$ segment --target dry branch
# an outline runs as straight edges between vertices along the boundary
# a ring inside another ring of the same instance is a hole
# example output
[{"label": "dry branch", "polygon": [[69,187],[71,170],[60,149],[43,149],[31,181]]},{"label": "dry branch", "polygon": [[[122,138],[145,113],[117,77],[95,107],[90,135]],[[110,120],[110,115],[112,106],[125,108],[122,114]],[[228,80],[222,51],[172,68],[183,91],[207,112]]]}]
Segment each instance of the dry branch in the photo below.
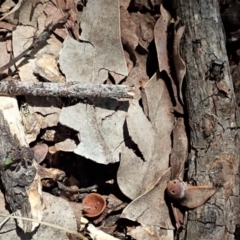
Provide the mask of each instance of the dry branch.
[{"label": "dry branch", "polygon": [[93,97],[114,98],[131,98],[135,95],[133,92],[134,88],[126,85],[115,85],[93,84],[71,83],[51,83],[41,82],[33,83],[17,81],[9,80],[11,81],[0,81],[0,95],[5,96],[29,95],[36,96],[45,96],[68,97],[73,97],[84,98]]}]

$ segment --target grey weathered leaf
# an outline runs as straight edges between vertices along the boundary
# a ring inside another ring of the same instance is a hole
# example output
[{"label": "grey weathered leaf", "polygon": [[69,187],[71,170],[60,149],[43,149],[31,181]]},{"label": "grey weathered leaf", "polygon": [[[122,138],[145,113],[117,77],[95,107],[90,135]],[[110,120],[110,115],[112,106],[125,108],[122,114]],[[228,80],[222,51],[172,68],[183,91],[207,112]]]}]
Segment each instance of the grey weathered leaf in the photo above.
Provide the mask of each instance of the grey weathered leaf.
[{"label": "grey weathered leaf", "polygon": [[61,124],[65,125],[75,130],[80,132],[80,143],[74,151],[75,153],[102,164],[114,163],[119,161],[119,154],[122,148],[122,143],[124,142],[123,133],[123,124],[125,120],[126,114],[128,107],[128,102],[121,102],[121,103],[116,100],[103,99],[97,103],[95,101],[95,106],[88,104],[80,103],[76,105],[62,109],[59,120]]},{"label": "grey weathered leaf", "polygon": [[86,7],[84,8],[81,21],[81,30],[82,28],[81,38],[82,42],[78,42],[68,37],[65,39],[63,48],[61,52],[59,61],[61,69],[64,73],[66,75],[67,81],[77,81],[93,83],[102,83],[107,79],[109,71],[114,72],[117,74],[122,75],[122,79],[127,76],[128,72],[121,42],[120,31],[120,17],[118,0],[99,0],[97,1],[89,0]]}]

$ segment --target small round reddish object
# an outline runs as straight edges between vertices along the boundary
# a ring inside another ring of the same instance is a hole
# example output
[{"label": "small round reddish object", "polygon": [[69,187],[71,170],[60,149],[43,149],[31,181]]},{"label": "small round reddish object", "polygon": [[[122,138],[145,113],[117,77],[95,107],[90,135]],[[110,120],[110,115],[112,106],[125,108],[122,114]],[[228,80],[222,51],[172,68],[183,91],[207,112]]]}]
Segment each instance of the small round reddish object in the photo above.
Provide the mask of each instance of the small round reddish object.
[{"label": "small round reddish object", "polygon": [[98,216],[105,210],[106,206],[106,202],[105,198],[100,195],[101,194],[94,193],[90,193],[84,198],[82,204],[83,202],[83,207],[84,215],[88,217],[96,217]]}]

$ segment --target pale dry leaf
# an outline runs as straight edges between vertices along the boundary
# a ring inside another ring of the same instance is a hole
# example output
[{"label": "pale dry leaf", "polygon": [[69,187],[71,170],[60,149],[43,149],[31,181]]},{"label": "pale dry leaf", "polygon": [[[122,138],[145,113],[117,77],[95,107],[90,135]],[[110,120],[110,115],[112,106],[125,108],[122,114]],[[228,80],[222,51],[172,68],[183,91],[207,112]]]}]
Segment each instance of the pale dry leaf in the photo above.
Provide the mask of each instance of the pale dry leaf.
[{"label": "pale dry leaf", "polygon": [[[12,34],[12,38],[13,50],[14,56],[17,56],[30,46],[32,43],[35,30],[35,28],[30,26],[18,25]],[[33,70],[35,67],[35,59],[30,59],[26,60],[21,60],[17,62],[17,66],[19,70],[19,77],[25,81],[29,81],[33,82],[38,80],[36,78],[33,74]]]},{"label": "pale dry leaf", "polygon": [[51,54],[45,53],[44,53],[36,59],[35,63],[36,67],[33,71],[34,74],[38,75],[47,81],[52,82],[65,82],[65,79],[59,71],[58,66],[58,64],[55,56]]},{"label": "pale dry leaf", "polygon": [[70,139],[66,139],[65,141],[59,142],[55,144],[56,150],[57,151],[71,152],[75,150],[77,146],[75,142],[76,141],[74,141]]},{"label": "pale dry leaf", "polygon": [[137,226],[136,228],[131,230],[128,234],[129,235],[133,238],[139,240],[173,240],[174,238],[174,232],[173,230],[169,230],[161,229],[158,227],[150,226],[152,227],[141,226]]},{"label": "pale dry leaf", "polygon": [[[177,29],[175,29],[174,34],[173,52],[173,56],[174,64],[176,75],[178,82],[178,89],[179,97],[183,105],[183,102],[184,104],[182,93],[182,86],[184,77],[186,73],[186,67],[185,63],[181,57],[180,54],[180,45],[181,39],[185,29],[185,26],[183,26],[176,30]],[[176,28],[177,23],[176,25],[175,23],[175,27]]]},{"label": "pale dry leaf", "polygon": [[154,187],[146,193],[140,196],[130,203],[123,211],[121,218],[126,218],[132,221],[136,221],[145,226],[153,226],[160,227],[166,229],[174,229],[173,225],[172,225],[170,216],[169,215],[169,210],[165,201],[165,195],[166,183],[169,181],[171,173],[170,168],[166,172],[158,175],[158,180]]},{"label": "pale dry leaf", "polygon": [[88,229],[89,234],[93,240],[121,240],[118,238],[116,238],[100,230],[93,225],[92,224],[88,224],[87,231]]},{"label": "pale dry leaf", "polygon": [[69,37],[65,39],[63,48],[60,54],[60,59],[59,61],[61,69],[66,76],[67,82],[76,81],[94,83],[103,83],[108,77],[109,70],[110,71],[122,76],[122,80],[128,73],[121,42],[120,31],[120,17],[118,1],[116,0],[101,0],[97,1],[89,0],[83,11],[81,23],[81,30],[82,28],[81,38],[82,42],[75,41]]},{"label": "pale dry leaf", "polygon": [[88,105],[81,103],[62,109],[59,119],[60,123],[70,128],[80,132],[81,137],[81,141],[77,148],[75,149],[75,153],[98,163],[105,164],[117,162],[119,161],[119,154],[122,148],[122,143],[124,142],[123,129],[123,125],[126,117],[126,113],[128,108],[128,102],[121,102],[121,103],[116,100],[102,99],[97,102],[95,98],[95,106],[88,104]]},{"label": "pale dry leaf", "polygon": [[54,181],[62,181],[65,177],[66,179],[66,175],[65,172],[60,170],[56,168],[45,168],[38,164],[37,169],[39,175],[41,179],[52,179]]},{"label": "pale dry leaf", "polygon": [[159,77],[159,74],[154,74],[152,78],[145,85],[142,90],[142,101],[145,115],[148,117],[154,128],[162,140],[167,142],[171,141],[169,135],[170,137],[174,124],[174,116],[172,112],[173,107],[169,92],[164,80]]},{"label": "pale dry leaf", "polygon": [[[23,52],[23,50],[30,46],[32,44],[34,37],[38,36],[45,28],[46,16],[43,12],[44,9],[48,3],[38,4],[34,7],[34,10],[32,14],[32,3],[29,1],[25,1],[22,6],[19,13],[19,21],[20,23],[17,27],[13,32],[13,48],[14,56],[16,56]],[[19,75],[22,81],[28,81],[32,81],[30,82],[38,81],[35,73],[39,73],[41,75],[46,79],[50,73],[54,74],[56,81],[56,77],[59,76],[59,79],[63,81],[62,75],[56,67],[56,60],[51,62],[44,71],[41,63],[46,60],[46,55],[51,55],[54,59],[58,59],[58,53],[62,46],[61,41],[57,37],[52,34],[47,41],[47,43],[43,42],[41,48],[36,52],[29,53],[31,58],[26,58],[25,60],[21,60],[16,64],[19,68]],[[38,66],[36,66],[36,61],[38,61]],[[39,72],[41,67],[42,74]],[[52,77],[50,74],[50,78]],[[40,59],[43,58],[43,60]]]},{"label": "pale dry leaf", "polygon": [[0,21],[7,17],[8,16],[12,14],[18,10],[19,10],[19,9],[21,6],[24,0],[19,0],[15,6],[8,12],[1,17],[0,20]]},{"label": "pale dry leaf", "polygon": [[137,144],[138,147],[143,156],[143,159],[147,162],[153,160],[152,158],[154,151],[155,153],[156,148],[160,143],[159,137],[158,136],[152,125],[144,114],[142,109],[138,102],[139,101],[133,100],[131,104],[130,105],[127,116],[127,127],[132,141]]},{"label": "pale dry leaf", "polygon": [[3,13],[5,13],[5,14],[11,10],[9,9],[15,8],[13,7],[17,4],[12,0],[4,0],[6,1],[1,1],[0,11]]},{"label": "pale dry leaf", "polygon": [[[8,53],[7,48],[7,43],[3,41],[1,41],[0,44],[0,53],[1,51],[0,60],[0,66],[3,66],[9,62],[11,55]],[[6,72],[7,72],[7,70],[3,71]]]},{"label": "pale dry leaf", "polygon": [[23,1],[21,8],[19,12],[18,20],[19,22],[20,23],[25,26],[30,26],[35,27],[35,31],[36,29],[38,33],[42,31],[44,28],[45,23],[46,19],[46,15],[44,14],[43,13],[45,6],[46,3],[47,4],[46,0],[44,4],[36,4],[35,8],[34,6],[33,6],[31,1]]},{"label": "pale dry leaf", "polygon": [[188,155],[188,139],[183,118],[178,118],[178,119],[175,126],[173,130],[172,136],[173,146],[171,153],[170,160],[171,171],[172,171],[171,179],[179,178],[183,178],[184,172],[184,165]]},{"label": "pale dry leaf", "polygon": [[[158,176],[164,173],[168,167],[169,157],[171,150],[171,141],[170,136],[169,129],[165,129],[166,132],[163,131],[161,136],[156,132],[151,123],[144,114],[142,109],[139,104],[135,99],[131,104],[127,116],[127,125],[128,131],[132,141],[136,144],[138,148],[142,155],[142,157],[138,156],[131,150],[126,148],[122,151],[120,164],[117,175],[118,183],[119,187],[124,194],[130,198],[133,199],[146,192],[154,186],[158,180]],[[142,177],[138,178],[140,174]]]},{"label": "pale dry leaf", "polygon": [[[129,149],[126,147],[122,150],[121,155],[121,159],[119,168],[117,174],[117,181],[120,189],[128,198],[133,199],[134,199],[142,194],[148,190],[149,189],[145,189],[145,185],[147,184],[148,186],[148,181],[151,180],[152,176],[148,174],[149,163],[146,162],[136,155],[132,149]],[[139,176],[140,175],[143,177],[139,178]],[[152,166],[151,169],[153,168]]]}]

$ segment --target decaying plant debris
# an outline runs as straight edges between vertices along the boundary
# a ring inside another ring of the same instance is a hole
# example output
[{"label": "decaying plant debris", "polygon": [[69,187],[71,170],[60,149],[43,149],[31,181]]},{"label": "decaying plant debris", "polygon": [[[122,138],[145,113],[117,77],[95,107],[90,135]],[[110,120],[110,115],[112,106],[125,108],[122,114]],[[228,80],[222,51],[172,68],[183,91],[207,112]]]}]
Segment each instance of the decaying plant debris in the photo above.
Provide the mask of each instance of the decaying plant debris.
[{"label": "decaying plant debris", "polygon": [[[7,0],[0,4],[0,79],[0,158],[1,191],[0,200],[0,238],[9,239],[53,239],[88,239],[105,240],[109,239],[164,240],[180,237],[186,226],[186,212],[207,203],[211,205],[211,197],[219,192],[220,185],[192,181],[190,185],[186,176],[190,166],[189,159],[189,129],[184,80],[188,63],[181,57],[181,43],[186,27],[181,19],[176,15],[171,1],[117,0],[78,1],[70,0],[29,0],[15,1]],[[211,69],[204,75],[208,81],[216,81],[216,88],[225,96],[230,96],[226,87],[221,80],[227,61],[221,62],[217,60],[206,64]],[[83,199],[90,193],[97,193],[104,205],[99,214],[92,216],[87,213],[93,204],[85,205]],[[229,56],[233,78],[238,79],[239,60],[237,52]],[[221,3],[224,25],[231,20],[226,12],[231,3]],[[210,113],[206,113],[204,121],[214,127],[219,120]],[[240,24],[235,23],[236,28],[226,35],[237,37]],[[199,43],[196,39],[193,43],[193,52],[200,55]],[[206,137],[211,137],[212,127],[202,129]],[[47,227],[40,222],[47,222],[60,228]],[[3,221],[9,213],[13,213],[9,221]],[[31,218],[33,222],[18,218]]]}]

